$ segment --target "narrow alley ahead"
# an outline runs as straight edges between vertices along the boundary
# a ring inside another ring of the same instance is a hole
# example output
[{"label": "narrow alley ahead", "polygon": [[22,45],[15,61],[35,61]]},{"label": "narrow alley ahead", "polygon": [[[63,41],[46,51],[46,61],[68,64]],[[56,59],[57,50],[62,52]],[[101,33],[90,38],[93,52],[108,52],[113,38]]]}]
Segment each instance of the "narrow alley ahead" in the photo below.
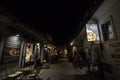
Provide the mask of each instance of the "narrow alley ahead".
[{"label": "narrow alley ahead", "polygon": [[58,63],[57,63],[50,65],[50,68],[48,69],[42,69],[40,73],[41,74],[39,74],[42,79],[43,80],[101,80],[96,78],[98,77],[95,77],[95,75],[91,75],[93,74],[89,75],[86,73],[84,72],[86,71],[83,71],[78,68],[74,68],[74,67],[71,62],[69,62],[67,58],[63,58],[59,60]]}]

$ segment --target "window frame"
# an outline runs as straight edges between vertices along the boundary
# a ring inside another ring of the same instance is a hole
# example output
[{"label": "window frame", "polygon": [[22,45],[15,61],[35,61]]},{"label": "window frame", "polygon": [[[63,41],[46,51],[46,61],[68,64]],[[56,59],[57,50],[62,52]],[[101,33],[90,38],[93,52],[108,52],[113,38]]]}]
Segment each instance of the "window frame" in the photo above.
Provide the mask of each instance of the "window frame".
[{"label": "window frame", "polygon": [[[101,27],[103,38],[104,41],[112,41],[117,40],[115,29],[115,26],[114,25],[112,16],[111,16],[107,19],[109,20],[106,20],[102,25],[101,23]],[[111,39],[108,37],[110,36],[109,31],[109,25],[111,25],[113,36],[113,38]]]}]

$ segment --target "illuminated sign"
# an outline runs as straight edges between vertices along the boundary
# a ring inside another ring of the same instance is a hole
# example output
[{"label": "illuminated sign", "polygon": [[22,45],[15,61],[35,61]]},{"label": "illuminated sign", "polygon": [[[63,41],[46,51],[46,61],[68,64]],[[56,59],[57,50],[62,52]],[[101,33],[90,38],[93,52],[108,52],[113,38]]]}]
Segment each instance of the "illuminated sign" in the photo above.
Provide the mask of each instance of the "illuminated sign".
[{"label": "illuminated sign", "polygon": [[97,24],[86,24],[86,28],[87,38],[88,41],[99,41],[100,39],[99,40],[99,35],[98,31]]}]

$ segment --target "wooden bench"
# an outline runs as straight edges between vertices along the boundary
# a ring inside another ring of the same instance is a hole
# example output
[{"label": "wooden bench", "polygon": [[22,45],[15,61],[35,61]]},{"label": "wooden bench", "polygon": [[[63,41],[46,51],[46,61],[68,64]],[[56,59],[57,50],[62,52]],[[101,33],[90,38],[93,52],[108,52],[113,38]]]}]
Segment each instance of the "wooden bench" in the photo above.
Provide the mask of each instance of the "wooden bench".
[{"label": "wooden bench", "polygon": [[[8,75],[9,76],[7,76],[9,80],[14,80],[22,75],[24,73],[21,71],[17,71],[13,73]],[[21,78],[20,77],[20,79],[21,79]]]}]

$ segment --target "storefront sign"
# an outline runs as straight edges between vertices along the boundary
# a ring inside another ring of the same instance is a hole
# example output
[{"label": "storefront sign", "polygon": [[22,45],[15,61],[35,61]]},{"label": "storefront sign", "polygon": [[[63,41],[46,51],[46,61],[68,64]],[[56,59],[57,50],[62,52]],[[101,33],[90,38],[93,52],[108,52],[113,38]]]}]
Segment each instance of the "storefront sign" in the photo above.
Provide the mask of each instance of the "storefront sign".
[{"label": "storefront sign", "polygon": [[20,37],[14,36],[11,36],[7,37],[5,45],[3,54],[3,58],[2,62],[4,63],[15,62],[19,60],[19,57],[21,45],[21,41]]}]

